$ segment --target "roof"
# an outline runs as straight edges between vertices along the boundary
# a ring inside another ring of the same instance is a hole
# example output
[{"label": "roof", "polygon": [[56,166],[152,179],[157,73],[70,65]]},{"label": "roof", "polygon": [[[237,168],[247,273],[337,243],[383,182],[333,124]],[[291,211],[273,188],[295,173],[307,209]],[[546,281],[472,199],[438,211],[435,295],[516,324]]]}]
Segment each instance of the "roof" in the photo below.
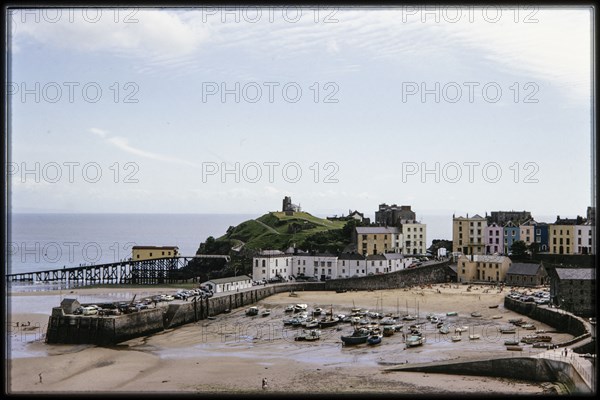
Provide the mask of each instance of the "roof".
[{"label": "roof", "polygon": [[397,234],[399,233],[399,229],[395,227],[356,227],[356,230],[357,234]]},{"label": "roof", "polygon": [[591,268],[555,268],[556,272],[560,280],[595,280],[595,269]]},{"label": "roof", "polygon": [[229,283],[241,281],[250,280],[252,279],[246,275],[242,275],[240,276],[230,277],[214,279],[209,280],[204,283],[211,282],[216,284]]},{"label": "roof", "polygon": [[72,304],[79,301],[76,299],[66,298],[61,301],[61,305],[66,304],[64,305],[70,304]]},{"label": "roof", "polygon": [[341,253],[338,257],[338,259],[343,260],[363,260],[366,258],[362,255],[357,253]]},{"label": "roof", "polygon": [[403,259],[404,257],[404,255],[400,253],[386,253],[384,254],[383,254],[385,258],[389,260],[398,259]]},{"label": "roof", "polygon": [[279,250],[263,250],[259,252],[259,256],[282,256],[286,254]]},{"label": "roof", "polygon": [[381,254],[372,254],[374,255],[369,255],[367,256],[367,260],[387,260],[385,256]]},{"label": "roof", "polygon": [[327,258],[333,258],[337,257],[337,255],[329,253],[313,253],[313,254],[306,252],[308,253],[297,254],[297,256],[308,257]]},{"label": "roof", "polygon": [[542,264],[534,263],[513,263],[508,270],[506,274],[523,275],[537,275],[538,271]]},{"label": "roof", "polygon": [[460,259],[466,258],[470,261],[477,262],[492,262],[502,263],[506,258],[510,261],[508,257],[504,256],[492,255],[467,255],[461,254]]},{"label": "roof", "polygon": [[132,246],[132,249],[178,249],[178,246]]}]

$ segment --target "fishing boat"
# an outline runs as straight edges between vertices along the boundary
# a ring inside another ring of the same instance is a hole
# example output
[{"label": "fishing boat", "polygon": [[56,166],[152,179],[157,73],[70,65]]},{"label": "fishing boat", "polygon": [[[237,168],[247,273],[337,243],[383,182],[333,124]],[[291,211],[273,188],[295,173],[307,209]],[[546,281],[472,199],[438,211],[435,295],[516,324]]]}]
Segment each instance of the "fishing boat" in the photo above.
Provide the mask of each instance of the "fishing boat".
[{"label": "fishing boat", "polygon": [[434,314],[433,313],[430,313],[426,314],[426,319],[431,320],[432,317],[434,317]]},{"label": "fishing boat", "polygon": [[517,346],[519,345],[519,341],[514,339],[512,340],[506,340],[504,343],[504,345],[509,346]]},{"label": "fishing boat", "polygon": [[439,321],[436,325],[436,329],[437,327],[438,329],[445,325],[443,321]]},{"label": "fishing boat", "polygon": [[333,318],[326,318],[322,319],[319,323],[320,328],[325,328],[335,326],[339,322],[339,318],[335,317],[331,317]]},{"label": "fishing boat", "polygon": [[403,318],[401,319],[408,321],[412,321],[416,320],[416,316],[408,314],[408,315],[403,316]]},{"label": "fishing boat", "polygon": [[503,317],[500,315],[494,315],[490,318],[495,319],[500,319]]},{"label": "fishing boat", "polygon": [[392,326],[394,327],[394,331],[396,332],[400,332],[402,330],[403,326],[402,324],[400,324]]},{"label": "fishing boat", "polygon": [[508,322],[514,325],[520,326],[524,322],[522,318],[519,318],[515,319],[509,319],[509,321]]},{"label": "fishing boat", "polygon": [[490,305],[489,307],[490,309],[497,308],[500,306],[496,304],[497,305]]},{"label": "fishing boat", "polygon": [[338,289],[337,288],[336,293],[346,293],[347,291],[347,289]]},{"label": "fishing boat", "polygon": [[314,315],[320,315],[322,312],[323,311],[322,308],[318,307],[314,309],[312,313]]},{"label": "fishing boat", "polygon": [[382,340],[382,335],[375,334],[377,335],[372,335],[367,338],[367,343],[370,345],[380,344]]},{"label": "fishing boat", "polygon": [[283,318],[283,324],[286,325],[291,325],[292,323],[293,318]]},{"label": "fishing boat", "polygon": [[445,325],[439,328],[439,332],[442,334],[447,334],[449,333],[449,329],[447,325],[446,327]]},{"label": "fishing boat", "polygon": [[285,312],[293,312],[294,310],[294,305],[288,305],[287,307],[286,305]]},{"label": "fishing boat", "polygon": [[478,334],[471,334],[473,335],[469,335],[469,340],[476,340],[480,339],[480,335]]},{"label": "fishing boat", "polygon": [[312,320],[308,322],[307,321],[306,325],[305,325],[307,329],[312,329],[316,328],[320,326],[320,323],[316,320]]},{"label": "fishing boat", "polygon": [[534,330],[536,329],[535,325],[534,325],[530,323],[525,323],[527,324],[523,324],[522,323],[521,328],[528,330]]},{"label": "fishing boat", "polygon": [[388,337],[388,336],[392,336],[395,332],[395,327],[393,326],[387,325],[383,327],[383,336]]},{"label": "fishing boat", "polygon": [[353,345],[366,343],[369,336],[369,334],[368,330],[364,329],[357,329],[350,335],[343,335],[342,334],[341,339],[344,345]]},{"label": "fishing boat", "polygon": [[502,327],[498,328],[501,333],[504,334],[514,334],[516,333],[516,329],[514,327],[504,326],[506,327]]},{"label": "fishing boat", "polygon": [[456,327],[455,329],[455,333],[460,333],[464,332],[468,330],[468,327],[464,326],[462,327]]},{"label": "fishing boat", "polygon": [[248,316],[254,316],[258,315],[259,311],[258,307],[254,307],[254,306],[247,309],[246,314]]},{"label": "fishing boat", "polygon": [[458,314],[459,313],[452,311],[454,312],[447,312],[446,315],[449,316],[457,316]]},{"label": "fishing boat", "polygon": [[436,316],[432,316],[430,320],[432,324],[437,324],[439,322],[439,318]]},{"label": "fishing boat", "polygon": [[270,309],[266,309],[262,312],[261,316],[262,314],[262,317],[265,317],[270,315],[271,314],[271,310]]},{"label": "fishing boat", "polygon": [[396,320],[390,317],[384,317],[380,322],[381,325],[394,325],[398,322]]},{"label": "fishing boat", "polygon": [[451,337],[451,340],[454,342],[461,341],[462,339],[463,338],[459,335],[455,335]]},{"label": "fishing boat", "polygon": [[416,335],[412,335],[406,338],[406,346],[409,347],[413,347],[422,345],[424,342],[424,338],[421,336]]},{"label": "fishing boat", "polygon": [[540,348],[551,349],[554,347],[554,344],[542,342],[535,342],[532,347],[536,348]]},{"label": "fishing boat", "polygon": [[473,317],[481,317],[482,315],[481,313],[477,312],[472,312],[471,315]]}]

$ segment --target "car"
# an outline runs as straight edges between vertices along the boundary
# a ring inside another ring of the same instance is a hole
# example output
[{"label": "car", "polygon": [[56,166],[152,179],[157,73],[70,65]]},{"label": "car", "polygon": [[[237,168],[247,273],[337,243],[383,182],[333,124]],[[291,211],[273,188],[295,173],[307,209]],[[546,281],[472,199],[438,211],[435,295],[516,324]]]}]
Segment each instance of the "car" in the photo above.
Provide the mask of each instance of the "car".
[{"label": "car", "polygon": [[94,315],[98,314],[98,310],[94,307],[89,306],[87,307],[83,307],[82,310],[82,314],[85,315]]}]

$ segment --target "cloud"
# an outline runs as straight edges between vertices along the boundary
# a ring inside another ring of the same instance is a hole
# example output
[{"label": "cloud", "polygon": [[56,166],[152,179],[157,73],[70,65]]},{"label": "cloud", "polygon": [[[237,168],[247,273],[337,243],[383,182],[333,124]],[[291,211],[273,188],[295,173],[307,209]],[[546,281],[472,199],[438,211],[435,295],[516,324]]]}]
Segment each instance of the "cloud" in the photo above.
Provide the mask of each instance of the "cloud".
[{"label": "cloud", "polygon": [[150,159],[172,163],[181,164],[198,168],[197,164],[184,160],[140,149],[129,144],[129,140],[127,138],[120,136],[108,136],[106,131],[96,128],[90,128],[90,132],[94,133],[102,138],[111,145],[121,150],[131,154]]}]

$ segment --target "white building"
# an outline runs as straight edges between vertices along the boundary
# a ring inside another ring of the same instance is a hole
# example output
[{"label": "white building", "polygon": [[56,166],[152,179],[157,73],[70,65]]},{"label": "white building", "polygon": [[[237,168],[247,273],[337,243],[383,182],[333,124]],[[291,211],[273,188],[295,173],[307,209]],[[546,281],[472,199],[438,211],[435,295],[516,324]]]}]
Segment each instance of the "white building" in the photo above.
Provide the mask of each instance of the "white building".
[{"label": "white building", "polygon": [[395,272],[400,270],[405,269],[415,261],[415,259],[411,257],[407,257],[401,254],[395,253],[387,253],[382,255],[386,258],[388,265],[388,272]]},{"label": "white building", "polygon": [[315,277],[320,279],[323,278],[328,277],[333,279],[338,277],[337,266],[338,257],[330,254],[317,254],[313,255],[305,253],[303,254],[298,254],[293,257],[293,267],[294,275],[299,276]]},{"label": "white building", "polygon": [[592,237],[594,228],[591,224],[587,223],[582,225],[576,225],[574,228],[574,254],[593,254],[594,250],[592,244]]},{"label": "white building", "polygon": [[338,258],[337,262],[338,266],[338,278],[346,278],[358,276],[366,276],[367,262],[365,257],[359,254],[353,253],[342,253]]},{"label": "white building", "polygon": [[243,276],[229,277],[209,280],[201,284],[211,289],[215,293],[229,292],[252,287],[252,282],[251,278],[246,275],[241,275]]},{"label": "white building", "polygon": [[286,279],[293,274],[293,256],[284,253],[278,250],[266,250],[259,252],[258,256],[253,258],[253,278],[255,281],[268,280],[266,281],[276,278],[281,278]]}]

